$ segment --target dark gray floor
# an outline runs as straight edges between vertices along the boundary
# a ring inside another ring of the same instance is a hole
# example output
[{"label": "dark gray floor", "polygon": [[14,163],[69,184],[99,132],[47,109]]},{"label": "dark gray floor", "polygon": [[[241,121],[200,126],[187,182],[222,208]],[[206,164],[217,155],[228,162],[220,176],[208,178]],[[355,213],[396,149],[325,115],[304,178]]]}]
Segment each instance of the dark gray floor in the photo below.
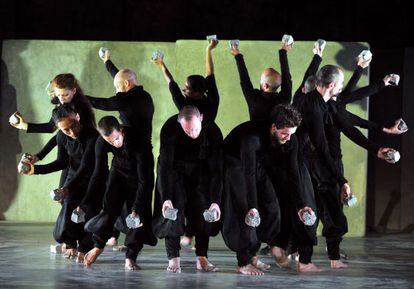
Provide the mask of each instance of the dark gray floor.
[{"label": "dark gray floor", "polygon": [[234,254],[226,249],[220,237],[211,241],[209,259],[220,268],[220,273],[196,273],[194,253],[190,250],[182,250],[182,265],[183,273],[178,275],[165,272],[167,262],[162,239],[157,247],[145,247],[138,260],[142,270],[138,272],[125,272],[123,266],[124,254],[107,249],[92,267],[88,268],[49,252],[49,247],[53,242],[51,234],[52,225],[20,224],[0,223],[0,288],[167,288],[310,288],[414,288],[414,235],[399,235],[363,238],[348,238],[343,243],[343,248],[349,256],[349,269],[333,271],[329,268],[322,239],[315,250],[314,263],[323,268],[324,272],[316,274],[299,274],[292,270],[282,270],[275,267],[270,257],[264,257],[263,260],[274,266],[265,276],[257,277],[242,276],[235,273],[236,260]]}]

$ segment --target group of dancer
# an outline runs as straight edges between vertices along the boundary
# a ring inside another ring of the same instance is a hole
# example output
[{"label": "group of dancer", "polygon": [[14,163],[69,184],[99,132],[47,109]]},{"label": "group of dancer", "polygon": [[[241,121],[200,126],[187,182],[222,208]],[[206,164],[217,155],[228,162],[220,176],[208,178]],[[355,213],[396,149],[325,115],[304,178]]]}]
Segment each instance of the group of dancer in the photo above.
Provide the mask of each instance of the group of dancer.
[{"label": "group of dancer", "polygon": [[[343,89],[344,73],[337,65],[326,65],[320,68],[324,46],[315,44],[313,57],[300,85],[292,96],[292,83],[287,56],[293,45],[284,41],[279,51],[280,73],[272,68],[264,69],[260,79],[260,88],[254,88],[238,44],[233,41],[229,52],[234,56],[239,74],[242,91],[248,106],[250,120],[236,126],[224,139],[220,129],[215,122],[220,100],[215,78],[212,52],[218,44],[217,39],[210,39],[206,51],[206,75],[189,75],[181,90],[161,57],[152,60],[160,68],[167,83],[178,112],[166,121],[160,132],[160,150],[154,178],[154,157],[152,151],[152,123],[154,108],[152,97],[138,82],[136,73],[130,69],[118,70],[111,60],[111,54],[107,49],[100,56],[113,79],[116,95],[108,98],[99,98],[85,95],[74,75],[69,73],[56,75],[51,82],[51,101],[54,107],[50,121],[42,124],[28,123],[19,113],[13,114],[17,119],[12,125],[29,133],[56,133],[39,153],[26,155],[27,159],[22,163],[29,168],[23,172],[29,175],[47,174],[62,170],[59,187],[56,191],[61,207],[53,233],[55,240],[66,245],[65,255],[87,265],[94,263],[102,252],[108,240],[116,238],[117,229],[125,233],[125,267],[130,270],[138,270],[137,258],[144,245],[156,246],[158,239],[165,239],[169,272],[181,273],[180,254],[181,244],[195,242],[196,269],[212,273],[219,269],[208,260],[209,239],[221,232],[227,247],[236,253],[238,273],[250,275],[261,275],[271,267],[258,259],[261,243],[267,243],[278,267],[289,267],[288,253],[298,253],[297,268],[298,272],[319,272],[320,268],[312,262],[313,249],[317,241],[316,230],[320,219],[323,225],[322,235],[325,239],[331,268],[335,269],[348,267],[340,258],[340,244],[348,229],[343,206],[352,196],[350,185],[344,175],[341,146],[341,132],[357,144],[387,162],[393,162],[388,153],[395,150],[374,143],[365,137],[355,126],[397,135],[406,132],[399,119],[389,128],[358,117],[346,109],[347,104],[374,94],[391,84],[392,76],[388,76],[365,87],[356,89],[357,82],[372,59],[359,58],[353,76]],[[114,116],[103,116],[96,125],[93,108],[106,111],[118,111],[120,122]],[[49,164],[38,164],[56,145],[58,158]],[[85,213],[83,222],[72,222],[72,214]],[[138,226],[127,226],[126,218],[137,220]],[[113,159],[109,166],[108,159],[112,153]]]}]

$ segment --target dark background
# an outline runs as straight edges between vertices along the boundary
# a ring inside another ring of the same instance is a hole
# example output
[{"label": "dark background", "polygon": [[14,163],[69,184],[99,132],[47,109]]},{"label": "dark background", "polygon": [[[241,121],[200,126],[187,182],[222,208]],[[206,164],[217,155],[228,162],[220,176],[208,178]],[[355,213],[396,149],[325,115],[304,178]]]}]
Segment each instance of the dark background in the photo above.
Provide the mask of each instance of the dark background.
[{"label": "dark background", "polygon": [[[202,39],[209,34],[217,34],[221,39],[279,40],[284,33],[292,34],[296,40],[314,40],[321,38],[331,41],[364,41],[370,43],[374,59],[371,65],[370,76],[372,81],[391,73],[398,73],[402,78],[399,88],[385,91],[371,98],[369,103],[370,119],[386,126],[390,126],[401,115],[410,126],[414,126],[413,99],[411,92],[414,88],[414,72],[411,67],[414,62],[414,16],[410,7],[410,1],[305,1],[226,1],[175,0],[165,1],[114,0],[102,1],[73,0],[69,1],[39,0],[0,0],[0,39],[44,39],[143,41],[174,41],[178,39]],[[410,132],[403,136],[389,136],[370,132],[370,138],[386,146],[391,146],[401,151],[402,159],[397,165],[391,165],[378,161],[375,156],[370,156],[368,164],[367,220],[368,232],[412,232],[414,221],[414,197],[411,191],[414,186],[414,156],[409,147],[414,143],[414,135]]]}]

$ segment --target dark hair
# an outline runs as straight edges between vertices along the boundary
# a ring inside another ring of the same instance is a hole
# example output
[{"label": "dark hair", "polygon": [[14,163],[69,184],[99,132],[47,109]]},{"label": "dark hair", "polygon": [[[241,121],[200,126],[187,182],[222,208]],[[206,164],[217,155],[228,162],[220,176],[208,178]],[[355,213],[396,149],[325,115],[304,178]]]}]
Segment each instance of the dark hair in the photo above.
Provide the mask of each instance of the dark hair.
[{"label": "dark hair", "polygon": [[275,106],[272,111],[269,119],[271,124],[275,124],[278,129],[282,129],[287,127],[291,128],[292,127],[297,127],[301,124],[302,118],[300,112],[293,107],[292,105],[280,104],[276,106]]},{"label": "dark hair", "polygon": [[121,126],[118,120],[113,116],[105,116],[101,118],[98,123],[98,130],[101,134],[105,136],[109,136],[114,130],[121,131]]},{"label": "dark hair", "polygon": [[194,92],[198,92],[202,94],[204,94],[206,91],[205,79],[203,76],[199,75],[191,75],[187,77],[187,81],[189,85]]},{"label": "dark hair", "polygon": [[201,114],[197,107],[189,105],[188,106],[184,106],[180,111],[178,115],[178,120],[179,122],[183,119],[187,120],[185,121],[192,120],[190,119],[194,116],[199,117],[201,116]]},{"label": "dark hair", "polygon": [[77,112],[74,110],[72,106],[65,104],[63,105],[61,105],[54,109],[52,114],[52,118],[56,126],[62,119],[70,117],[76,117]]},{"label": "dark hair", "polygon": [[314,75],[312,75],[308,77],[304,83],[305,94],[306,93],[308,93],[314,90],[316,86],[316,76]]},{"label": "dark hair", "polygon": [[316,77],[316,82],[317,86],[325,87],[329,85],[330,83],[334,82],[336,83],[342,70],[337,66],[333,65],[325,65],[317,72]]}]

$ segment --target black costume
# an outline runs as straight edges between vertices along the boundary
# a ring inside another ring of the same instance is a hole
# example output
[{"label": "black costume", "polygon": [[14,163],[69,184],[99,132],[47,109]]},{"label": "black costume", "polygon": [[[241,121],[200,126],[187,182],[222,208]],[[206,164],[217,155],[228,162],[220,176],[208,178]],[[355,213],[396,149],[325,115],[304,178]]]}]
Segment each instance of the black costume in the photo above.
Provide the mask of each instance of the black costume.
[{"label": "black costume", "polygon": [[[95,129],[82,129],[78,138],[74,139],[70,138],[60,131],[57,134],[58,156],[54,162],[44,165],[34,165],[34,174],[47,174],[59,170],[68,169],[67,177],[63,185],[69,192],[68,196],[64,198],[61,209],[54,228],[54,237],[57,242],[66,244],[68,248],[78,248],[78,251],[85,253],[91,249],[93,244],[90,236],[84,232],[83,223],[77,224],[71,221],[71,215],[74,209],[78,207],[87,190],[89,179],[93,171],[95,158],[94,153],[95,142],[98,134]],[[77,244],[78,240],[79,246]]]},{"label": "black costume", "polygon": [[120,215],[125,202],[126,210],[130,213],[134,210],[138,215],[143,226],[135,229],[129,229],[126,234],[125,244],[127,247],[126,258],[135,261],[144,244],[155,246],[157,241],[152,232],[152,213],[151,209],[153,184],[148,176],[152,174],[152,167],[149,166],[151,156],[147,154],[148,148],[144,148],[145,144],[139,143],[143,141],[136,136],[134,130],[129,127],[123,127],[124,139],[124,143],[121,148],[117,148],[109,144],[100,136],[96,142],[95,151],[96,158],[95,165],[95,169],[90,181],[87,194],[83,201],[86,204],[95,204],[101,195],[104,187],[108,170],[108,152],[114,155],[111,168],[106,186],[103,204],[103,210],[86,224],[85,229],[89,232],[93,233],[94,246],[101,249],[105,247],[106,241],[112,236],[114,224]]},{"label": "black costume", "polygon": [[[222,235],[227,246],[237,253],[238,265],[243,267],[249,263],[260,247],[260,242],[270,243],[280,230],[280,209],[274,186],[265,168],[264,160],[272,150],[269,127],[262,123],[248,122],[240,125],[231,131],[224,141],[225,164],[224,169],[224,188],[223,221]],[[245,224],[246,213],[253,208],[257,208],[261,218],[261,223],[256,229]]]},{"label": "black costume", "polygon": [[235,57],[240,78],[241,87],[249,109],[250,120],[255,120],[267,118],[270,114],[274,106],[281,104],[288,104],[291,102],[292,94],[292,82],[288,62],[286,49],[279,49],[279,58],[281,69],[281,75],[282,79],[280,92],[266,92],[254,88],[249,76],[244,60],[243,55],[238,53]]},{"label": "black costume", "polygon": [[210,121],[214,121],[217,115],[218,108],[219,104],[219,94],[217,88],[214,73],[205,78],[205,82],[206,92],[202,98],[198,99],[186,97],[183,94],[177,83],[174,81],[169,82],[169,89],[171,93],[174,102],[179,111],[185,106],[190,105],[197,107],[203,115],[205,119]]},{"label": "black costume", "polygon": [[[181,126],[177,121],[177,115],[173,115],[162,127],[160,139],[160,152],[157,170],[157,180],[154,209],[154,220],[153,225],[156,236],[160,238],[165,238],[168,259],[179,257],[180,243],[180,238],[184,233],[185,223],[194,230],[196,252],[197,256],[207,256],[209,237],[218,234],[220,227],[220,222],[209,223],[204,220],[203,215],[204,210],[208,209],[212,203],[221,204],[222,182],[222,135],[220,130],[214,122],[203,121],[201,132],[197,139],[193,139],[186,135]],[[171,200],[174,208],[178,209],[178,218],[174,221],[164,218],[162,214],[162,206],[165,200]]]}]

